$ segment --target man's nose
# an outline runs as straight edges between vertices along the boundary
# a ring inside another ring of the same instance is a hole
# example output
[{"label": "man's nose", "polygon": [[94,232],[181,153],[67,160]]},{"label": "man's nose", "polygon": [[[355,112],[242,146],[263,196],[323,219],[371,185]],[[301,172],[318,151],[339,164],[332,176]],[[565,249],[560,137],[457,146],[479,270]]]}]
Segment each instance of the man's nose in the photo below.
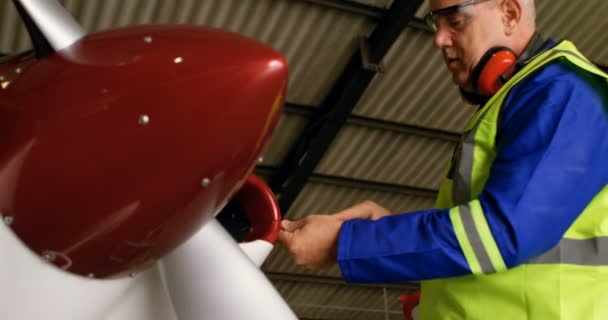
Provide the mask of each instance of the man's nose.
[{"label": "man's nose", "polygon": [[438,48],[451,47],[452,45],[452,40],[449,31],[445,28],[439,27],[434,37],[434,45]]}]

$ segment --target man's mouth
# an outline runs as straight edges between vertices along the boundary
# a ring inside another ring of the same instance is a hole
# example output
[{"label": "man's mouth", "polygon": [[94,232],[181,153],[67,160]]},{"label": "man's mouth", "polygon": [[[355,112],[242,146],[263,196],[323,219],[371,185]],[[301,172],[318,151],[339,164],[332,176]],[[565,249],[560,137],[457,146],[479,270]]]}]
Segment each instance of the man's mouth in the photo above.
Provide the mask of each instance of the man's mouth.
[{"label": "man's mouth", "polygon": [[459,59],[455,58],[446,58],[446,65],[450,68],[455,68],[459,63]]}]

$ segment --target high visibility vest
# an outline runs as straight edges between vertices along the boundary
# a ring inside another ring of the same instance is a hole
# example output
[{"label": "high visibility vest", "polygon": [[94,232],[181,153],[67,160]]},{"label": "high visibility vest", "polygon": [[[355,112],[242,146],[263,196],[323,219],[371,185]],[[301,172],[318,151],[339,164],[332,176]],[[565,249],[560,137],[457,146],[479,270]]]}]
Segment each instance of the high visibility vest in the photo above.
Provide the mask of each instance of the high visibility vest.
[{"label": "high visibility vest", "polygon": [[509,80],[473,117],[465,129],[465,133],[448,166],[452,172],[442,182],[436,204],[437,208],[450,208],[450,217],[456,235],[472,274],[467,276],[423,281],[419,318],[432,320],[459,319],[556,320],[593,320],[608,319],[608,186],[604,187],[593,199],[566,232],[556,247],[522,265],[507,269],[487,222],[482,208],[477,198],[486,184],[491,166],[497,154],[497,148],[495,143],[500,110],[511,89],[527,76],[544,65],[556,59],[566,59],[572,64],[584,70],[605,78],[608,86],[608,76],[589,62],[569,41],[563,41],[555,47],[539,55]]}]

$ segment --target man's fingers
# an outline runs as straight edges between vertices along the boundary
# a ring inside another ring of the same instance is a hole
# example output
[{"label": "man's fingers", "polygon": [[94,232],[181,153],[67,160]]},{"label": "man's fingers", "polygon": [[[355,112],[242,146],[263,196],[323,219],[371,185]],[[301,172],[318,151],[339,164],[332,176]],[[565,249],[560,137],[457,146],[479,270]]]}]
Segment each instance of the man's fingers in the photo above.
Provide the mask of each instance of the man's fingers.
[{"label": "man's fingers", "polygon": [[304,225],[304,220],[299,220],[293,221],[287,220],[283,220],[281,223],[281,229],[285,231],[292,232],[300,228]]},{"label": "man's fingers", "polygon": [[354,219],[370,219],[371,217],[371,211],[368,211],[347,209],[337,213],[334,216],[339,219],[343,221],[346,221]]},{"label": "man's fingers", "polygon": [[288,247],[291,242],[293,238],[293,232],[290,232],[281,230],[278,235],[278,241],[283,245],[287,247]]}]

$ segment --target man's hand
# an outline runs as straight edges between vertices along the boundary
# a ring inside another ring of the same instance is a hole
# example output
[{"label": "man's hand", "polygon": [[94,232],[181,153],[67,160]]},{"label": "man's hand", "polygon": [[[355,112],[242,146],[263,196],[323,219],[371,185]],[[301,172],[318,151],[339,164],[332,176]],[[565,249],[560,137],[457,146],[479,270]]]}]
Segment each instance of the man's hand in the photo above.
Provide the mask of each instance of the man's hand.
[{"label": "man's hand", "polygon": [[283,220],[281,226],[282,229],[279,234],[279,241],[287,250],[297,264],[312,270],[316,270],[330,265],[336,262],[338,236],[343,220],[339,219],[334,215],[310,215],[303,219],[295,221]]},{"label": "man's hand", "polygon": [[390,214],[388,210],[371,201],[364,201],[352,207],[332,215],[310,215],[303,219],[295,221],[283,220],[281,227],[282,229],[279,234],[279,241],[287,250],[297,264],[312,270],[317,270],[335,263],[337,258],[337,243],[340,230],[343,222],[352,219],[369,219],[376,220]]}]

